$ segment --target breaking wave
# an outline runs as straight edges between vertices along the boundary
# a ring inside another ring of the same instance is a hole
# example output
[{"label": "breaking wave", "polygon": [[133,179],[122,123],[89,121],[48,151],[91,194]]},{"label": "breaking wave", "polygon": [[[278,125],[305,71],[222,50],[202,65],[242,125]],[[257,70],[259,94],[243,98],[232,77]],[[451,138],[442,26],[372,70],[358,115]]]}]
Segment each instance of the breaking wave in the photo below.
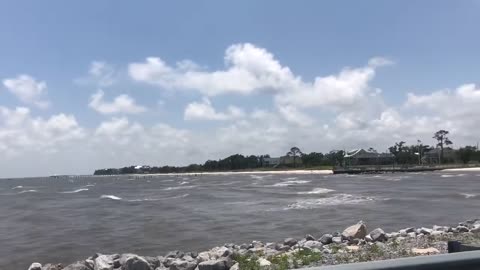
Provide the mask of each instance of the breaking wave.
[{"label": "breaking wave", "polygon": [[77,189],[72,191],[68,191],[60,192],[61,193],[67,194],[76,193],[84,191],[88,191],[90,189],[86,188],[79,188],[81,189]]},{"label": "breaking wave", "polygon": [[466,199],[473,198],[477,196],[477,194],[465,193],[460,193],[460,195],[464,196]]},{"label": "breaking wave", "polygon": [[336,190],[324,188],[314,188],[313,190],[309,191],[302,192],[298,192],[298,194],[324,194],[329,193],[334,191]]},{"label": "breaking wave", "polygon": [[18,193],[18,194],[29,193],[39,192],[36,190],[24,190],[19,192]]},{"label": "breaking wave", "polygon": [[181,186],[169,187],[162,189],[165,190],[171,190],[186,189],[190,189],[195,187],[197,186],[193,186],[193,185],[191,186]]},{"label": "breaking wave", "polygon": [[310,182],[312,181],[304,180],[291,180],[287,181],[274,184],[273,186],[276,187],[283,187],[295,185],[301,184],[305,184]]},{"label": "breaking wave", "polygon": [[103,199],[119,200],[122,200],[122,198],[112,195],[101,195],[100,198]]},{"label": "breaking wave", "polygon": [[362,196],[347,194],[338,194],[333,196],[325,198],[311,199],[299,200],[296,202],[287,206],[284,210],[291,209],[309,209],[318,208],[324,206],[347,205],[369,203],[378,200],[378,198],[366,196]]},{"label": "breaking wave", "polygon": [[11,188],[13,189],[21,189],[24,187],[22,186],[17,186],[15,187]]}]

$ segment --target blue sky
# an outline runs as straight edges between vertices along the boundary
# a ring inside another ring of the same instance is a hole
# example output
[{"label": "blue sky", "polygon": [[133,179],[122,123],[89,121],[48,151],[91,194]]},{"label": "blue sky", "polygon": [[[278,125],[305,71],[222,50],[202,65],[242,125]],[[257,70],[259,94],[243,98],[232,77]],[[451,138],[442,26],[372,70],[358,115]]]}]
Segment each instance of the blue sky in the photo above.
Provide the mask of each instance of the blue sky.
[{"label": "blue sky", "polygon": [[[300,145],[306,152],[370,146],[382,149],[402,138],[413,144],[417,138],[431,143],[431,135],[437,128],[449,128],[457,145],[472,144],[477,140],[471,125],[480,115],[477,108],[480,103],[478,81],[480,37],[478,26],[479,1],[301,1],[139,1],[135,2],[103,1],[48,1],[1,1],[0,6],[0,79],[3,83],[0,87],[0,148],[5,154],[0,160],[6,176],[15,176],[58,173],[90,173],[94,168],[144,163],[155,165],[201,162],[208,158],[217,158],[236,152],[282,154],[291,145]],[[169,72],[148,64],[147,57],[159,58]],[[105,95],[94,105],[91,98],[101,89]],[[183,60],[196,65],[179,68],[176,63]],[[463,110],[439,110],[446,105],[459,107]],[[335,81],[322,80],[315,86],[314,79],[335,77]],[[44,159],[46,164],[18,165]],[[228,48],[234,48],[229,62],[225,60]],[[350,68],[349,78],[342,78],[341,71]],[[161,137],[152,129],[159,125],[163,127]],[[101,67],[95,77],[92,70],[95,62]],[[368,64],[374,58],[383,60],[382,64]],[[139,63],[143,73],[131,67]],[[217,78],[215,72],[229,71],[230,71]],[[28,113],[17,111],[19,107],[28,109]],[[116,104],[113,99],[123,95],[122,99]],[[365,78],[354,79],[364,71]],[[22,115],[22,121],[12,121]]]}]

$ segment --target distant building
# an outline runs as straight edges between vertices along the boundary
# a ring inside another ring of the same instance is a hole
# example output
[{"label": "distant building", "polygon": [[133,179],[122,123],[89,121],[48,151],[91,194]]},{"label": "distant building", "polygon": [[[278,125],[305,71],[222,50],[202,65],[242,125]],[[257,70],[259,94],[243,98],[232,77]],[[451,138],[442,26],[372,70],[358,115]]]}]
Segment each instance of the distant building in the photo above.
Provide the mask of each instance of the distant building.
[{"label": "distant building", "polygon": [[370,165],[386,165],[393,164],[394,160],[394,155],[390,153],[379,153],[362,149],[356,149],[351,151],[346,152],[344,156],[344,161],[346,166]]}]

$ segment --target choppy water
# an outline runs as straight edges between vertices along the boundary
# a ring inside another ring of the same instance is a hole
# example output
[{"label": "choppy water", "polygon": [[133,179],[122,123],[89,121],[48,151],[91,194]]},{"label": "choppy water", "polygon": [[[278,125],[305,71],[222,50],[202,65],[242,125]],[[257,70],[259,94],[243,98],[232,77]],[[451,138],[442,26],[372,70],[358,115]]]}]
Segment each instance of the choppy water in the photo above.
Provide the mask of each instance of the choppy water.
[{"label": "choppy water", "polygon": [[435,224],[449,225],[467,219],[480,216],[480,174],[476,173],[454,173],[437,172],[433,173],[370,175],[220,175],[198,176],[158,176],[146,178],[136,178],[129,176],[71,178],[57,179],[51,178],[0,180],[0,268],[7,266],[11,269],[26,269],[32,261],[68,263],[88,257],[96,252],[109,253],[131,252],[146,255],[161,255],[171,250],[198,251],[229,242],[240,243],[254,240],[279,241],[288,236],[301,237],[308,233],[319,235],[341,229],[360,220],[364,220],[370,229],[379,226],[387,230],[396,230],[408,226],[431,226]]}]

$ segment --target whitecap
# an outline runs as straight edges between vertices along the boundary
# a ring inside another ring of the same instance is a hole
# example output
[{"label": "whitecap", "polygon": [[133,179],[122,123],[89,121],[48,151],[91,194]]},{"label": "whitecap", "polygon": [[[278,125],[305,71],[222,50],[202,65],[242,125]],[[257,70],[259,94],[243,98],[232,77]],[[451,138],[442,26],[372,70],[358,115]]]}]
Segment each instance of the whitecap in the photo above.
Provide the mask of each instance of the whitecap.
[{"label": "whitecap", "polygon": [[86,188],[79,188],[81,189],[77,189],[72,191],[68,191],[60,192],[61,193],[67,194],[76,193],[84,191],[88,191],[90,189]]},{"label": "whitecap", "polygon": [[11,188],[13,189],[21,189],[24,187],[22,186],[17,186],[15,187]]},{"label": "whitecap", "polygon": [[288,181],[277,183],[272,186],[277,187],[282,187],[295,185],[308,183],[312,181],[304,180],[291,180],[289,181]]},{"label": "whitecap", "polygon": [[186,189],[190,189],[195,187],[197,186],[177,186],[175,187],[169,187],[162,189],[165,190],[171,190]]},{"label": "whitecap", "polygon": [[183,198],[189,196],[188,192],[187,194],[183,194],[175,196],[170,197],[158,198],[151,198],[137,199],[133,199],[127,201],[129,202],[134,202],[151,201],[156,201],[163,200],[174,199]]},{"label": "whitecap", "polygon": [[446,174],[442,175],[441,176],[441,177],[446,178],[455,177],[455,175],[449,175],[451,174],[445,175]]},{"label": "whitecap", "polygon": [[190,182],[184,181],[183,181],[178,185],[184,185],[189,183]]},{"label": "whitecap", "polygon": [[329,193],[334,191],[336,190],[324,188],[314,188],[313,190],[304,192],[298,192],[298,194],[324,194]]},{"label": "whitecap", "polygon": [[253,179],[261,180],[266,176],[260,175],[251,175],[249,176]]},{"label": "whitecap", "polygon": [[88,187],[93,187],[96,185],[94,184],[88,184],[84,186],[81,188]]},{"label": "whitecap", "polygon": [[465,193],[464,193],[459,194],[463,196],[467,199],[472,198],[477,196],[477,194]]},{"label": "whitecap", "polygon": [[27,193],[39,192],[36,190],[24,190],[19,192],[18,193],[18,194]]},{"label": "whitecap", "polygon": [[284,209],[309,209],[316,208],[324,206],[347,205],[368,203],[373,201],[378,200],[378,198],[366,196],[361,196],[349,194],[338,194],[331,197],[312,199],[299,200],[296,202],[287,206],[288,207]]},{"label": "whitecap", "polygon": [[122,200],[122,198],[112,195],[101,195],[100,198],[103,199],[119,200]]}]

